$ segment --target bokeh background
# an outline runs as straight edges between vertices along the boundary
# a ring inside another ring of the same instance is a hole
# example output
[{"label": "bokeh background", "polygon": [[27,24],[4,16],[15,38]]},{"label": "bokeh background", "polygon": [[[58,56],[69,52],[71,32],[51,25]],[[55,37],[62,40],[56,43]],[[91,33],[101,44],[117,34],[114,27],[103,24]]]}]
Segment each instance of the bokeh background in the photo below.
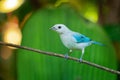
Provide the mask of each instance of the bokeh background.
[{"label": "bokeh background", "polygon": [[[48,29],[55,24],[61,23],[67,25],[71,29],[78,32],[90,37],[92,39],[101,42],[107,46],[103,46],[93,45],[86,48],[84,58],[85,60],[116,70],[120,70],[120,0],[0,0],[0,39],[1,41],[15,44],[29,47],[46,51],[54,52],[64,54],[69,50],[64,47],[59,38],[58,34]],[[68,60],[63,59],[46,55],[40,54],[33,52],[15,48],[3,46],[1,44],[0,49],[0,80],[102,80],[120,80],[120,76],[93,67]],[[81,51],[74,51],[70,56],[74,57],[79,58],[81,54]]]}]

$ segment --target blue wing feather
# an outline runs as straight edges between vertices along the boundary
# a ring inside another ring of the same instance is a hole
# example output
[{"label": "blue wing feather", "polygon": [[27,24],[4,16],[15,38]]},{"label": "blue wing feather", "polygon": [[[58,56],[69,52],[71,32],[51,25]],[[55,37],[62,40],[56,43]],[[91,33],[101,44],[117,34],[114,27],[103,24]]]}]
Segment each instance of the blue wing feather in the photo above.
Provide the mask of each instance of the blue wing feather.
[{"label": "blue wing feather", "polygon": [[74,33],[76,34],[73,34],[73,36],[78,44],[79,43],[88,42],[92,40],[84,35],[78,33]]}]

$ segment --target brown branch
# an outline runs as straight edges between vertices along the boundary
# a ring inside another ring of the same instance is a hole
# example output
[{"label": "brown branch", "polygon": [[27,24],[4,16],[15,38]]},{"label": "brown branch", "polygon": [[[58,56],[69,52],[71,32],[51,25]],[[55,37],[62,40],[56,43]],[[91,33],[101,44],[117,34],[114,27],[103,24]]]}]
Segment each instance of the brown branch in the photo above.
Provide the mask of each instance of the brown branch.
[{"label": "brown branch", "polygon": [[[9,46],[18,48],[30,51],[36,52],[41,54],[45,54],[50,56],[54,56],[58,57],[65,58],[65,56],[61,54],[50,52],[40,50],[27,47],[23,46],[21,46],[9,43],[5,43],[0,41],[0,45]],[[85,60],[84,60],[81,62],[79,62],[79,59],[72,57],[71,58],[69,55],[68,60],[72,60],[77,62],[86,64],[100,69],[110,72],[114,74],[120,75],[120,72],[106,67],[93,63],[89,62]]]}]

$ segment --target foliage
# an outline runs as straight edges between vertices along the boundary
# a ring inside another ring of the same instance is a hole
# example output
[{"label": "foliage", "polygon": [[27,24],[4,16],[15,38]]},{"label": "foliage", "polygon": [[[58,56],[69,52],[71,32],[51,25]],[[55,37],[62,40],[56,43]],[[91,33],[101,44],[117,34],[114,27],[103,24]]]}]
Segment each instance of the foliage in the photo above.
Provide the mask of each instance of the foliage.
[{"label": "foliage", "polygon": [[[85,52],[84,59],[107,67],[115,69],[117,68],[115,56],[115,52],[113,48],[109,39],[103,30],[97,25],[83,20],[78,13],[76,13],[72,7],[68,5],[62,5],[62,6],[55,8],[49,7],[41,9],[33,13],[32,15],[27,22],[26,22],[22,31],[23,33],[23,38],[22,45],[28,46],[30,47],[58,53],[64,54],[68,51],[62,44],[58,36],[55,32],[49,30],[49,28],[58,23],[62,23],[66,25],[71,29],[75,31],[77,31],[90,37],[94,40],[101,42],[107,45],[108,46],[103,47],[96,45],[91,46],[87,48],[86,48]],[[93,67],[82,64],[74,63],[74,62],[54,57],[44,55],[40,54],[35,54],[37,53],[22,50],[18,50],[17,58],[18,80],[82,80],[109,80],[116,80],[116,75],[97,69]],[[81,54],[81,51],[75,51],[69,56],[73,56],[79,58]]]},{"label": "foliage", "polygon": [[1,13],[0,14],[0,25],[4,23],[3,22],[7,21],[6,20],[6,15]]},{"label": "foliage", "polygon": [[112,41],[113,40],[115,42],[120,42],[120,37],[118,37],[120,34],[120,24],[108,24],[103,26],[106,26],[104,28],[109,35]]}]

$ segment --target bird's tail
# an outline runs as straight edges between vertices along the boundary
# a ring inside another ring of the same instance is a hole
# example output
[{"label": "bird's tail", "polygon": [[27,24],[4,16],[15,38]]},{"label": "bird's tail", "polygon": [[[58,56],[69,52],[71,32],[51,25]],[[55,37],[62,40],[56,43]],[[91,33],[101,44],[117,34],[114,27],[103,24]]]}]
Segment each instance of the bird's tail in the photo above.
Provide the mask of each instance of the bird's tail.
[{"label": "bird's tail", "polygon": [[105,45],[99,42],[93,41],[91,42],[94,44],[96,44],[101,46],[105,46]]}]

